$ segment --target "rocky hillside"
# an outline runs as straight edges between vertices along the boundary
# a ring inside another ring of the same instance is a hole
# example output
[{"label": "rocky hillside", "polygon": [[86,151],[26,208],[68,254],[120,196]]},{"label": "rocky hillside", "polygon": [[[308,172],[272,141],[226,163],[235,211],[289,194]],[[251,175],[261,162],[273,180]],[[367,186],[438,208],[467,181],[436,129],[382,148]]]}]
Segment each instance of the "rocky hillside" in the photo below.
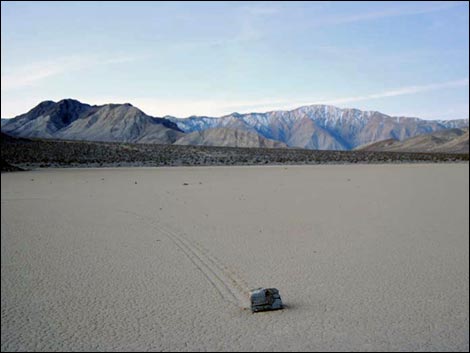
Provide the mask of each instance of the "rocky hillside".
[{"label": "rocky hillside", "polygon": [[390,139],[369,144],[358,148],[357,150],[368,151],[383,151],[406,152],[431,152],[454,153],[469,153],[469,133],[468,129],[449,129],[427,134],[414,137],[401,141]]},{"label": "rocky hillside", "polygon": [[241,147],[260,148],[280,148],[287,147],[286,143],[264,138],[257,133],[244,130],[228,128],[214,128],[200,131],[195,131],[184,136],[177,140],[174,144],[181,145],[213,146]]},{"label": "rocky hillside", "polygon": [[173,122],[166,119],[150,117],[137,108],[129,104],[110,104],[99,106],[91,106],[72,99],[66,99],[58,102],[46,101],[41,103],[27,113],[14,118],[2,123],[2,131],[11,135],[21,137],[30,137],[51,138],[75,140],[131,142],[138,143],[161,143],[165,144],[172,143],[184,134]]}]

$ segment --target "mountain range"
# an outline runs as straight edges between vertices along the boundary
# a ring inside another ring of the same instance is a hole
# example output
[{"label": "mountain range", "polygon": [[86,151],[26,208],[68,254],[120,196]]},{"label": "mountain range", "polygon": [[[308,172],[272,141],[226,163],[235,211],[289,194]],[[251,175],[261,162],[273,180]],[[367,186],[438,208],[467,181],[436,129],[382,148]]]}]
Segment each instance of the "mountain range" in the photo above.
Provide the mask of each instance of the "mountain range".
[{"label": "mountain range", "polygon": [[289,146],[312,149],[341,150],[350,150],[367,143],[391,138],[401,140],[414,136],[451,128],[463,128],[468,126],[468,119],[447,120],[425,120],[416,118],[400,117],[393,117],[374,111],[363,111],[356,109],[341,109],[333,106],[323,105],[312,105],[302,107],[289,111],[275,111],[264,113],[239,114],[235,113],[220,118],[202,117],[191,117],[184,119],[166,117],[174,122],[185,132],[201,131],[210,128],[220,127],[240,129],[258,133],[263,137],[284,142]]},{"label": "mountain range", "polygon": [[13,136],[22,137],[54,138],[59,139],[101,141],[111,141],[141,143],[160,143],[167,144],[172,143],[185,134],[174,123],[166,119],[151,117],[130,104],[109,104],[98,106],[93,106],[71,99],[66,99],[58,102],[44,101],[28,112],[2,123],[2,131]]},{"label": "mountain range", "polygon": [[325,150],[350,150],[366,144],[388,139],[403,140],[416,136],[453,128],[468,128],[468,119],[446,120],[427,120],[405,117],[392,117],[376,111],[363,111],[356,109],[341,109],[333,106],[323,105],[304,106],[293,110],[243,114],[235,113],[218,118],[201,116],[182,118],[167,116],[160,118],[150,116],[130,104],[110,104],[93,106],[71,99],[65,99],[58,102],[45,101],[26,113],[2,122],[2,132],[15,136],[97,141],[115,141],[141,143],[180,144],[244,147],[292,147]]},{"label": "mountain range", "polygon": [[402,141],[393,139],[389,139],[373,143],[358,147],[357,150],[383,152],[429,152],[452,153],[469,153],[469,129],[447,129],[428,134],[416,136]]}]

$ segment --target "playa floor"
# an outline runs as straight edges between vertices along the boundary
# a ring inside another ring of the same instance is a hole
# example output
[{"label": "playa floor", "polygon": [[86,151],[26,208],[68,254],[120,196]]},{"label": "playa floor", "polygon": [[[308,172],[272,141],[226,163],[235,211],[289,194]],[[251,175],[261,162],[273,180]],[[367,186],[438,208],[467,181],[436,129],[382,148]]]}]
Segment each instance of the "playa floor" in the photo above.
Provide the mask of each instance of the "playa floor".
[{"label": "playa floor", "polygon": [[[69,169],[49,169],[1,174],[1,350],[160,351],[242,350],[247,351],[322,351],[353,350],[378,351],[469,350],[469,164],[402,164],[398,165],[329,165],[307,166]],[[280,311],[251,314],[246,297],[249,289],[263,286],[278,288],[286,308]]]}]

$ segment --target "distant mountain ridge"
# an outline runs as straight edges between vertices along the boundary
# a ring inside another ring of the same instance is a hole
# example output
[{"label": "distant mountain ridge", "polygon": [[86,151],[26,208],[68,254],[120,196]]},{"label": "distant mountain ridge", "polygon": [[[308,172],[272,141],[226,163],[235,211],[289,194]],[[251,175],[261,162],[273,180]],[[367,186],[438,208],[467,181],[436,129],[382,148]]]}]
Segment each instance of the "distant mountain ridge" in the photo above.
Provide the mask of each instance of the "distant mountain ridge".
[{"label": "distant mountain ridge", "polygon": [[185,132],[199,131],[211,128],[222,127],[236,128],[258,133],[263,137],[280,141],[285,143],[289,146],[313,149],[326,149],[349,150],[367,143],[391,138],[402,140],[414,136],[450,128],[459,128],[468,127],[468,119],[444,120],[429,121],[417,118],[399,117],[393,117],[374,111],[363,111],[356,109],[343,109],[326,105],[310,105],[287,111],[274,111],[263,113],[257,113],[241,114],[235,113],[218,118],[206,117],[191,117],[183,119],[168,117],[174,122]]},{"label": "distant mountain ridge", "polygon": [[[96,141],[109,141],[139,143],[152,143],[171,144],[175,142],[221,146],[254,147],[259,144],[325,150],[350,150],[362,145],[388,139],[404,140],[414,136],[426,134],[452,128],[468,128],[468,119],[428,121],[417,118],[393,117],[374,111],[363,111],[356,109],[343,109],[326,105],[313,105],[300,107],[294,110],[244,114],[234,113],[218,118],[205,116],[201,117],[177,118],[170,116],[160,118],[150,116],[130,104],[89,105],[72,99],[65,99],[58,102],[44,101],[26,113],[9,120],[2,120],[2,131],[14,136]],[[190,134],[210,130],[206,133]]]}]

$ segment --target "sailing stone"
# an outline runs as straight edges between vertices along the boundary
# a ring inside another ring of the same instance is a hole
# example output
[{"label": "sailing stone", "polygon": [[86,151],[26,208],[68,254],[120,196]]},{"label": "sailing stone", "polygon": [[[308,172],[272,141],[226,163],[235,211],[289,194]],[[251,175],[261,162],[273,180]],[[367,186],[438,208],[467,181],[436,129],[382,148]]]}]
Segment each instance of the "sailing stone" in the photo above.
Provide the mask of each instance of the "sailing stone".
[{"label": "sailing stone", "polygon": [[273,310],[278,310],[283,308],[282,301],[278,289],[274,288],[258,288],[250,291],[250,296],[251,308],[252,312],[266,311]]}]

